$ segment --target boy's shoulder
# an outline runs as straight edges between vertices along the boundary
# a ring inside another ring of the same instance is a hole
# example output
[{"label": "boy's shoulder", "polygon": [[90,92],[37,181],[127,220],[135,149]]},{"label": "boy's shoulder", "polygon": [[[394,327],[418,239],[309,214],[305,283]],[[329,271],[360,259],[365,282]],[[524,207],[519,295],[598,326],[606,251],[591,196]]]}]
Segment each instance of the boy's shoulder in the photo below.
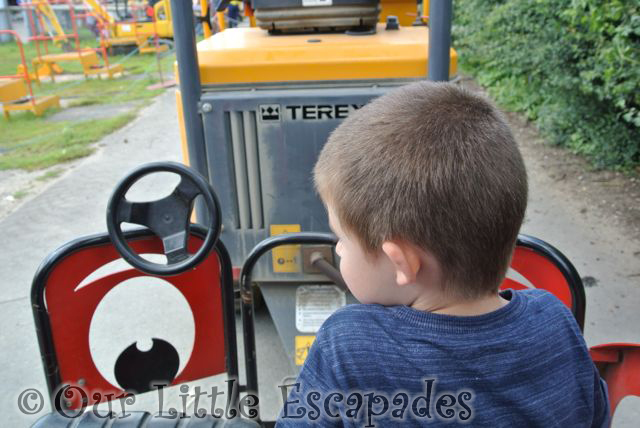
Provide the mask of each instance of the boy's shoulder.
[{"label": "boy's shoulder", "polygon": [[[343,307],[334,312],[325,322],[323,326],[329,327],[335,324],[339,324],[364,321],[376,318],[393,317],[393,307],[389,307],[377,304],[351,304]],[[557,310],[568,311],[569,309],[553,294],[547,290],[532,288],[521,290],[505,290],[500,293],[510,299],[515,295],[513,293],[518,294],[519,298],[525,300],[529,310]]]},{"label": "boy's shoulder", "polygon": [[371,323],[375,319],[381,319],[387,316],[385,306],[374,304],[359,304],[349,304],[337,310],[329,316],[321,326],[319,333],[329,334],[334,331],[338,330],[343,331],[350,331],[354,328]]},{"label": "boy's shoulder", "polygon": [[512,335],[523,335],[534,341],[548,342],[555,340],[566,345],[570,343],[578,344],[586,349],[581,330],[575,317],[570,308],[565,305],[559,298],[547,290],[539,289],[527,289],[510,292],[522,302],[523,309],[521,314],[509,328]]},{"label": "boy's shoulder", "polygon": [[[334,312],[323,324],[318,334],[326,339],[333,338],[337,335],[343,338],[373,334],[379,334],[381,330],[387,333],[395,328],[411,330],[412,324],[405,321],[414,317],[407,317],[407,311],[416,312],[406,307],[389,307],[377,304],[352,304],[343,307]],[[539,325],[557,326],[561,324],[570,325],[575,332],[579,331],[575,318],[568,307],[552,293],[541,289],[527,289],[523,290],[507,290],[500,293],[510,300],[509,304],[515,308],[510,311],[512,316],[503,317],[506,324],[516,323],[523,327],[532,323]],[[424,324],[412,325],[417,328],[423,328]]]},{"label": "boy's shoulder", "polygon": [[337,310],[326,319],[320,328],[317,334],[316,341],[322,342],[328,342],[335,346],[336,342],[340,343],[344,346],[349,347],[366,337],[370,339],[376,336],[387,329],[389,325],[393,323],[393,317],[388,307],[376,304],[357,304],[347,305]]},{"label": "boy's shoulder", "polygon": [[522,299],[526,301],[527,311],[531,314],[543,314],[540,316],[556,314],[573,317],[570,309],[556,296],[547,290],[531,288],[531,289],[512,291],[512,293],[517,293]]},{"label": "boy's shoulder", "polygon": [[548,291],[543,289],[533,288],[526,288],[528,289],[516,290],[511,290],[512,293],[517,293],[525,298],[530,301],[543,304],[550,304],[561,303],[559,299],[552,293]]}]

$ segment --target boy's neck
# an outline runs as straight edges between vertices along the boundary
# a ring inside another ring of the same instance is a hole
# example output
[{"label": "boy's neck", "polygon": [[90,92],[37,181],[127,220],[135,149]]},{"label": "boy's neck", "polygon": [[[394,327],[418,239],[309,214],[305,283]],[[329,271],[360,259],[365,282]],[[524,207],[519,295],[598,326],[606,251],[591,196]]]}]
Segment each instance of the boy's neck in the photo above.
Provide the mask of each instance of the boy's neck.
[{"label": "boy's neck", "polygon": [[472,300],[462,300],[451,298],[448,299],[441,295],[437,298],[430,296],[427,298],[418,298],[409,306],[417,310],[435,313],[458,316],[474,316],[481,315],[492,312],[506,305],[509,302],[497,293]]}]

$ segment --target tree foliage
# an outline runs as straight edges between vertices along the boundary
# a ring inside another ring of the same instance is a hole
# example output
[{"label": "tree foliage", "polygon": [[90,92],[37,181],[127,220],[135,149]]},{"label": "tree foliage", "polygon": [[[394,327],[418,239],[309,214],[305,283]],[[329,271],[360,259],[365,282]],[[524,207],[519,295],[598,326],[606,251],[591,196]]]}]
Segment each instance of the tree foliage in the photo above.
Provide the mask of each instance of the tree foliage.
[{"label": "tree foliage", "polygon": [[454,41],[464,69],[472,73],[503,106],[526,114],[552,142],[566,146],[591,158],[597,166],[628,168],[640,165],[640,0],[457,0],[455,4]]}]

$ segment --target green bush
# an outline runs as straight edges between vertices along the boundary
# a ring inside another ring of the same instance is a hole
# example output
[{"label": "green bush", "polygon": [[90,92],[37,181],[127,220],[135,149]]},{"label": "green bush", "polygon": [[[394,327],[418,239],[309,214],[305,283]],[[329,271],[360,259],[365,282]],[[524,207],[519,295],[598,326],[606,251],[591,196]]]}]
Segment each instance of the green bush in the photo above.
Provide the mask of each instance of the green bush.
[{"label": "green bush", "polygon": [[627,169],[640,165],[640,2],[636,0],[484,0],[456,0],[454,16],[454,45],[459,52],[462,68],[475,76],[503,106],[526,114],[552,142],[566,146],[589,157],[597,166]]}]

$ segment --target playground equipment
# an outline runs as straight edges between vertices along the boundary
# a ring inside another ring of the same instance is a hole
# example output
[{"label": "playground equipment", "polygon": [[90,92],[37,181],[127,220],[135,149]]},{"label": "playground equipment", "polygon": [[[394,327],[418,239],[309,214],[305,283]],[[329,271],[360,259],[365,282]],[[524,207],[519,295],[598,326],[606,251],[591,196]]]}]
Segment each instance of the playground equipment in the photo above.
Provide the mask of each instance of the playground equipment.
[{"label": "playground equipment", "polygon": [[[113,17],[99,0],[84,0],[84,2],[98,20],[99,27],[103,33],[104,39],[100,44],[112,52],[130,50],[137,47],[140,53],[161,52],[168,50],[167,40],[173,39],[172,18],[170,3],[166,0],[150,1],[148,6],[133,5],[129,7],[127,0],[116,0],[115,4],[118,17]],[[163,43],[159,43],[159,39],[164,39]],[[123,10],[120,11],[122,4],[124,4]]]},{"label": "playground equipment", "polygon": [[122,74],[124,71],[124,66],[120,64],[109,65],[107,59],[104,66],[100,64],[100,59],[94,50],[90,49],[81,49],[75,52],[42,55],[32,60],[33,64],[36,69],[36,76],[49,76],[54,83],[55,75],[60,74],[59,70],[63,70],[58,65],[63,62],[77,62],[81,65],[83,75],[87,78],[91,75],[99,75],[106,74],[108,78],[112,78],[117,74]]},{"label": "playground equipment", "polygon": [[34,98],[31,82],[30,74],[28,71],[23,45],[17,33],[11,30],[0,30],[0,34],[9,34],[13,36],[19,49],[21,57],[21,72],[15,75],[4,76],[0,76],[0,103],[2,103],[3,113],[6,119],[10,119],[10,112],[15,111],[30,111],[37,116],[41,115],[47,108],[60,106],[59,97],[54,95]]},{"label": "playground equipment", "polygon": [[[69,34],[65,34],[58,22],[47,0],[37,0],[33,3],[20,3],[28,12],[29,22],[33,36],[28,39],[35,42],[37,57],[32,60],[34,72],[30,77],[39,82],[41,77],[49,76],[55,82],[55,75],[63,72],[60,62],[78,62],[86,79],[91,75],[100,75],[105,74],[110,78],[119,73],[123,73],[124,69],[121,64],[110,65],[106,50],[102,48],[102,58],[103,66],[95,50],[91,48],[81,48],[76,22],[76,17],[72,3],[68,0],[59,0],[55,3],[65,4],[69,7],[69,11],[72,24],[73,32]],[[63,42],[69,52],[59,53],[49,53],[48,41]],[[55,22],[57,35],[45,34],[42,30],[47,28],[46,21]],[[70,38],[74,40],[74,49],[71,50]],[[17,72],[24,72],[20,67]]]}]

